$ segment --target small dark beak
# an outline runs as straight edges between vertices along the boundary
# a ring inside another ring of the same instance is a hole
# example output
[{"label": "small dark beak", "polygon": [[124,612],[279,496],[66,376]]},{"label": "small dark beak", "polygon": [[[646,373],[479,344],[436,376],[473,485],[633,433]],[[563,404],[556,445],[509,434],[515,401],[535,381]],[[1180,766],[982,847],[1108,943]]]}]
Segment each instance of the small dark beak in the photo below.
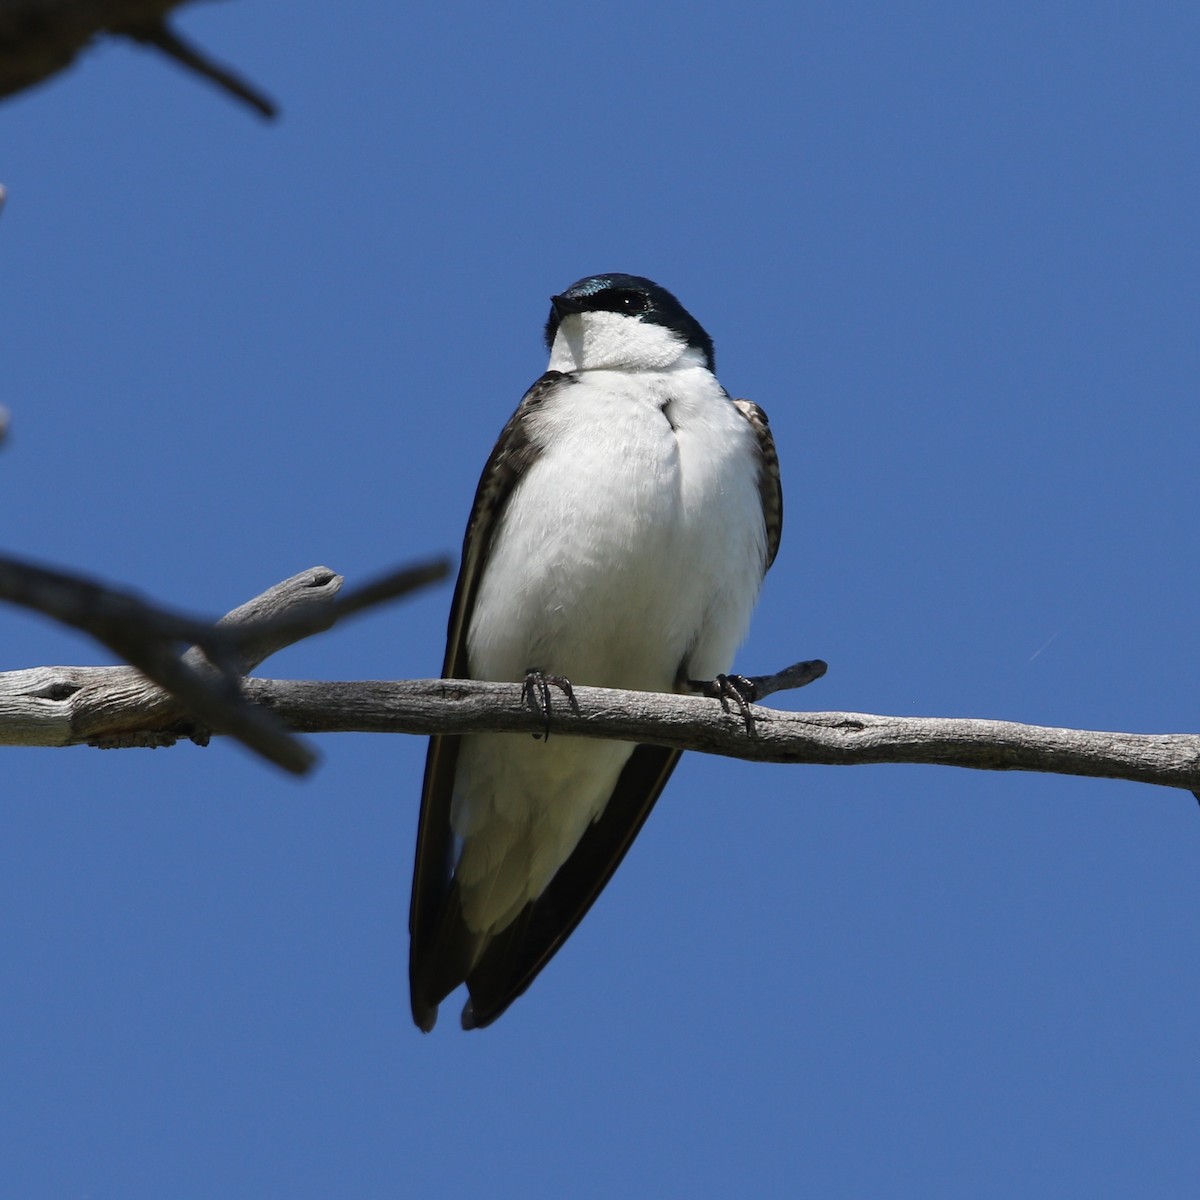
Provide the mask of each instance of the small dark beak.
[{"label": "small dark beak", "polygon": [[566,315],[586,311],[584,302],[565,295],[556,295],[551,297],[552,306],[560,319]]}]

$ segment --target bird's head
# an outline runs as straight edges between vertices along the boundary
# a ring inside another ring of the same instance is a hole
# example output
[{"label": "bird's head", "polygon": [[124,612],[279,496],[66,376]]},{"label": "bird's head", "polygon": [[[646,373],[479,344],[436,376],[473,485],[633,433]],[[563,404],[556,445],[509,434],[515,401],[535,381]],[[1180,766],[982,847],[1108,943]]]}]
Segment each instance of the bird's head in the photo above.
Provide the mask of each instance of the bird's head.
[{"label": "bird's head", "polygon": [[714,370],[713,342],[707,333],[670,292],[646,278],[616,272],[584,278],[553,298],[545,330],[546,343],[551,353],[550,368],[565,371],[599,369],[653,370],[670,368],[689,353],[699,364]]}]

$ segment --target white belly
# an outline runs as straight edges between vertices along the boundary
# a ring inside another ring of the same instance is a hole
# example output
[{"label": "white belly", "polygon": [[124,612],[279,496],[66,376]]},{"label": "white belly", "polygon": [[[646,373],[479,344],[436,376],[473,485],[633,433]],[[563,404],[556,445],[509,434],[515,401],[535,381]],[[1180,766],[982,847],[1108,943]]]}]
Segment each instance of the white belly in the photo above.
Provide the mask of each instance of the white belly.
[{"label": "white belly", "polygon": [[[551,446],[533,463],[511,497],[482,577],[467,635],[470,672],[474,678],[518,681],[529,667],[564,676],[577,684],[672,692],[679,678],[709,678],[728,669],[746,627],[766,562],[754,433],[706,372],[694,370],[662,375],[661,395],[649,394],[644,373],[635,384],[622,372],[589,372],[546,405],[538,432]],[[633,745],[555,736],[546,741],[516,735],[477,735],[462,739],[451,822],[463,845],[457,869],[466,920],[476,930],[500,929],[542,891],[605,805]],[[660,405],[670,396],[669,421]]]}]

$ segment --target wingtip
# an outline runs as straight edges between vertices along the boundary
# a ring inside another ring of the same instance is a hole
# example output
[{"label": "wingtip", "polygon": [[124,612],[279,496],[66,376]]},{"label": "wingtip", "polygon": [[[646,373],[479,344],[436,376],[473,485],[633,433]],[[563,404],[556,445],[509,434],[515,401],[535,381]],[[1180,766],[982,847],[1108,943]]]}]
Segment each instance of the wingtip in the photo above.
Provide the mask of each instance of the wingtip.
[{"label": "wingtip", "polygon": [[412,1006],[412,1013],[414,1022],[423,1033],[429,1033],[434,1029],[438,1015],[438,1008],[437,1004],[427,1005],[419,1002],[414,998]]},{"label": "wingtip", "polygon": [[461,1026],[464,1031],[486,1028],[494,1023],[507,1010],[508,1002],[497,1008],[485,1009],[482,1013],[476,1010],[476,998],[468,998],[461,1013]]}]

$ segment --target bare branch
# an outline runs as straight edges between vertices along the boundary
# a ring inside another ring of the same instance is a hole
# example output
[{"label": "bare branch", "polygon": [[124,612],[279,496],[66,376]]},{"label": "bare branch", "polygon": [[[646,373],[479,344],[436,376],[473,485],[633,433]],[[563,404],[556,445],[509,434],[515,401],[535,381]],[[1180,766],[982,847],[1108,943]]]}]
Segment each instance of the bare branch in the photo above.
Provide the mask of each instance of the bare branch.
[{"label": "bare branch", "polygon": [[753,690],[754,699],[758,701],[778,692],[804,687],[822,677],[827,672],[827,665],[821,660],[810,660],[797,663],[771,675],[765,676],[744,677]]},{"label": "bare branch", "polygon": [[163,20],[144,25],[130,25],[113,30],[158,49],[185,68],[210,81],[236,99],[248,105],[265,118],[273,119],[279,110],[272,100],[232,70],[215,61],[198,47],[184,39]]},{"label": "bare branch", "polygon": [[[80,740],[107,747],[171,743],[182,735],[203,743],[210,730],[227,734],[286,770],[304,774],[315,762],[315,752],[291,735],[275,716],[244,698],[240,678],[272,653],[349,615],[444,577],[450,568],[444,559],[396,571],[339,602],[336,598],[344,580],[321,566],[287,579],[214,624],[152,605],[132,594],[60,571],[0,557],[0,598],[28,607],[89,634],[138,669],[131,678],[124,668],[100,668],[102,676],[74,673],[85,669],[52,669],[48,679],[42,669],[0,676],[0,719],[7,708],[16,728],[34,733],[35,744],[66,744]],[[118,714],[131,703],[144,711],[142,723],[114,716],[114,697]],[[159,687],[147,689],[138,685],[138,673]],[[180,658],[181,643],[196,645]],[[19,697],[26,696],[34,707],[21,707]],[[61,705],[70,702],[65,725]],[[59,711],[45,707],[47,700],[58,703]]]},{"label": "bare branch", "polygon": [[[1200,735],[1097,732],[974,719],[905,717],[837,712],[787,712],[753,705],[757,736],[749,737],[740,714],[724,712],[718,702],[707,698],[574,687],[581,715],[573,715],[564,704],[554,710],[554,734],[629,740],[765,762],[853,765],[889,763],[920,763],[990,770],[1021,770],[1126,780],[1192,790],[1200,786]],[[290,727],[308,732],[381,732],[465,734],[475,732],[540,732],[542,720],[521,703],[521,685],[454,680],[337,683],[254,679],[246,681],[246,694],[277,712]]]},{"label": "bare branch", "polygon": [[[293,736],[272,715],[244,700],[239,688],[239,676],[262,659],[237,654],[216,625],[149,604],[136,596],[68,573],[0,557],[0,598],[43,613],[92,636],[180,702],[193,721],[204,727],[229,734],[286,770],[302,774],[315,763],[315,753]],[[199,654],[180,658],[180,643],[196,642],[216,671]],[[322,582],[332,580],[332,572],[323,571]]]},{"label": "bare branch", "polygon": [[310,635],[330,628],[337,621],[337,606],[345,579],[325,566],[316,566],[286,579],[233,610],[214,624],[205,622],[191,640],[198,643],[183,657],[193,665],[209,661],[239,676],[246,675],[268,657]]},{"label": "bare branch", "polygon": [[0,6],[0,97],[10,95],[41,82],[70,65],[80,53],[101,34],[124,35],[150,45],[269,118],[276,113],[272,101],[230,69],[215,62],[199,48],[185,41],[167,23],[168,14],[189,0],[5,0]]},{"label": "bare branch", "polygon": [[389,572],[342,595],[330,592],[327,603],[322,606],[290,606],[282,611],[258,613],[252,610],[268,599],[275,589],[222,619],[217,627],[229,640],[231,645],[262,652],[238,673],[245,674],[270,653],[312,634],[323,631],[355,614],[396,599],[446,578],[450,572],[450,563],[444,557]]},{"label": "bare branch", "polygon": [[[839,765],[921,763],[990,770],[1019,770],[1125,780],[1191,790],[1200,789],[1200,735],[1096,732],[981,720],[901,717],[835,712],[794,713],[754,706],[758,736],[750,738],[739,714],[726,714],[714,699],[576,687],[580,716],[559,705],[553,715],[555,734],[638,741],[758,761]],[[324,682],[247,679],[243,685],[245,697],[272,709],[291,729],[309,733],[362,732],[414,734],[492,732],[538,733],[542,722],[522,701],[522,685],[453,680]],[[126,668],[41,668],[0,675],[0,745],[66,745],[88,740],[98,726],[129,731],[162,729],[179,715],[159,693],[151,698],[133,688]]]},{"label": "bare branch", "polygon": [[[1120,779],[1200,792],[1200,735],[1109,733],[954,718],[919,718],[832,712],[793,713],[752,705],[756,736],[750,737],[741,713],[724,711],[718,699],[574,687],[579,713],[562,703],[552,710],[554,734],[637,741],[759,761],[831,764],[925,763],[991,770],[1019,770]],[[479,732],[541,733],[544,720],[524,703],[522,685],[455,680],[323,682],[245,678],[236,693],[237,702],[297,733],[363,732],[455,735]],[[0,674],[0,745],[165,745],[182,736],[203,742],[208,735],[184,705],[129,667],[42,667]],[[173,661],[199,677],[232,685],[211,663],[214,656],[231,673],[251,670],[269,654],[351,613],[442,576],[449,568],[442,560],[402,570],[339,599],[342,579],[324,567],[302,572],[237,609],[214,626],[154,609],[149,618],[173,638],[199,635],[206,646]],[[815,660],[749,679],[760,696],[804,685],[823,674],[824,664]],[[119,632],[130,610],[143,617],[144,601],[84,582],[103,593],[94,599]],[[32,569],[47,576],[48,594],[68,614],[81,602],[59,573]],[[15,591],[11,563],[0,559],[0,595]],[[218,730],[230,727],[227,711],[210,725]],[[30,578],[17,573],[16,583],[29,589]]]}]

